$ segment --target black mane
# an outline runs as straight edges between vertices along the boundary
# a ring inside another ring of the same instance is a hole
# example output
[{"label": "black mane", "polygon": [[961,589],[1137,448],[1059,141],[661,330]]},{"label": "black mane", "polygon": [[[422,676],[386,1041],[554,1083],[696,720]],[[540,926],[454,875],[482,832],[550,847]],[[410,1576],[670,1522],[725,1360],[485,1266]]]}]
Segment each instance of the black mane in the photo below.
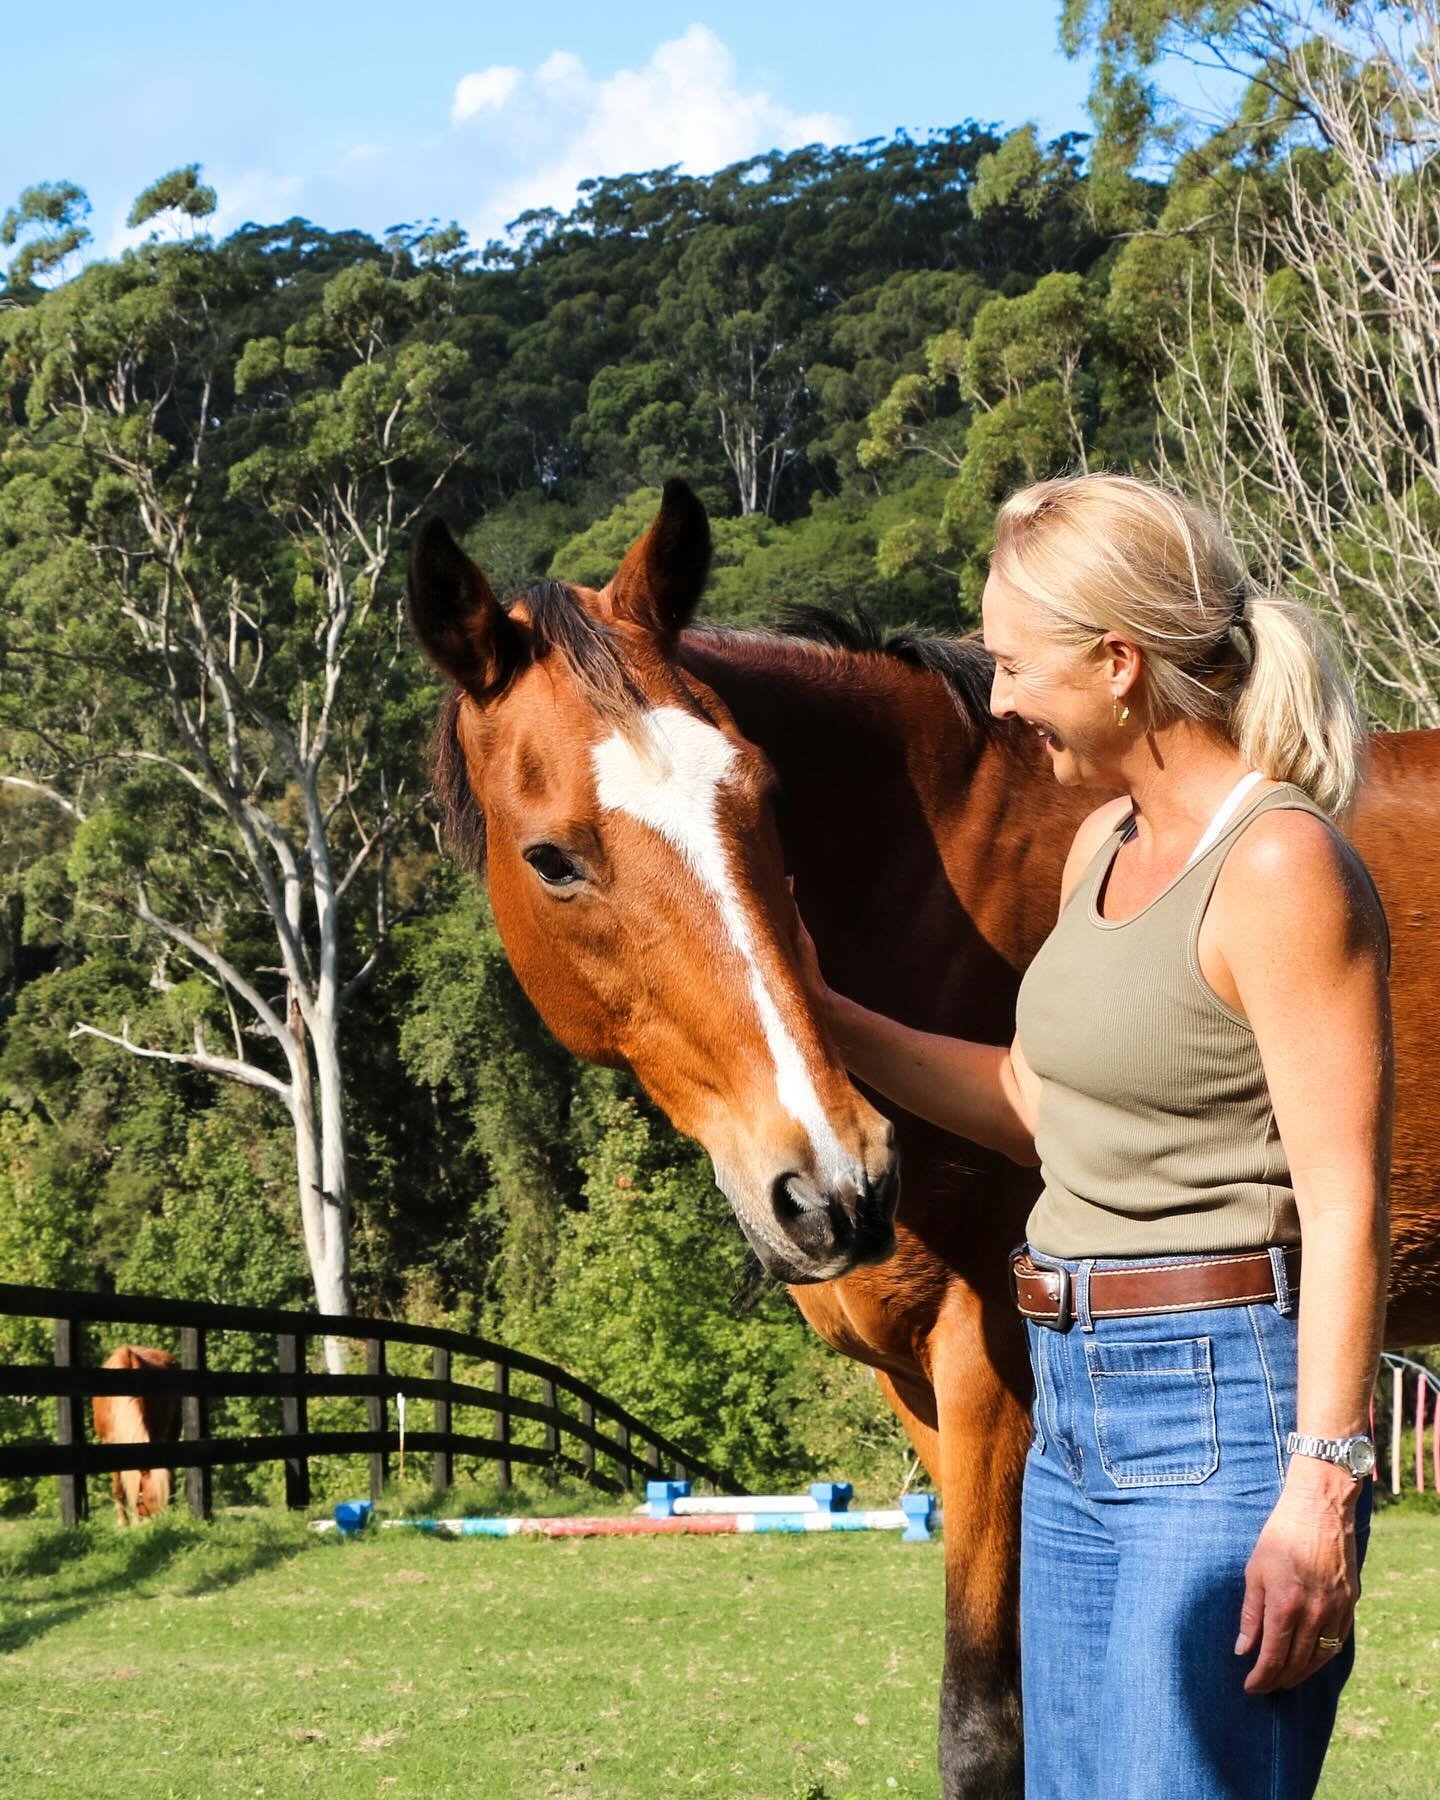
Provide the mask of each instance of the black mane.
[{"label": "black mane", "polygon": [[889,632],[858,605],[849,613],[816,605],[783,607],[781,635],[803,639],[854,653],[891,657],[940,677],[964,715],[974,725],[989,730],[995,723],[989,704],[993,680],[993,661],[977,634],[928,637],[908,626]]},{"label": "black mane", "polygon": [[[721,640],[727,637],[795,639],[854,654],[890,657],[940,677],[964,717],[978,729],[990,731],[996,723],[988,707],[994,666],[977,635],[926,637],[908,627],[888,632],[859,606],[848,613],[813,605],[783,607],[780,627],[759,632],[741,631],[706,622],[690,629]],[[529,612],[529,658],[536,663],[553,653],[560,656],[602,716],[621,723],[643,708],[644,698],[627,671],[619,642],[609,625],[586,612],[567,583],[545,579],[529,586],[509,606],[523,602]],[[457,726],[462,690],[454,688],[442,705],[431,749],[432,785],[441,812],[444,838],[457,862],[479,874],[484,872],[486,849],[485,819],[471,789]]]}]

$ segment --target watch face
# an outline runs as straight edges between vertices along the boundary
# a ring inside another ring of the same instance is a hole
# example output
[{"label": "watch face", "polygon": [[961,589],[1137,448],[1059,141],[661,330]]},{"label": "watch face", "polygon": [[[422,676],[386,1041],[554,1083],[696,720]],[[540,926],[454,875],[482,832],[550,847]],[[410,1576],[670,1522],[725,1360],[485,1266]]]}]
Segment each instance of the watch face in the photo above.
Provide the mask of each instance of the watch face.
[{"label": "watch face", "polygon": [[1346,1462],[1353,1475],[1360,1477],[1367,1475],[1375,1468],[1376,1455],[1373,1445],[1366,1439],[1361,1438],[1350,1442],[1346,1452]]}]

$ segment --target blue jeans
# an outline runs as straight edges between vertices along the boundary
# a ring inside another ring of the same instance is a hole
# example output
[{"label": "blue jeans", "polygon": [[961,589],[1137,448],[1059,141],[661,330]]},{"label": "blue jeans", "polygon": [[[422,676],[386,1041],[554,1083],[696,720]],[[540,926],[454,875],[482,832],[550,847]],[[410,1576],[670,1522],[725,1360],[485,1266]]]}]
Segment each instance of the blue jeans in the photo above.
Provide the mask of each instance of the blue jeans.
[{"label": "blue jeans", "polygon": [[[1162,1314],[1091,1319],[1083,1281],[1074,1281],[1076,1319],[1064,1332],[1025,1321],[1036,1388],[1022,1502],[1021,1645],[1026,1800],[1300,1800],[1313,1794],[1355,1651],[1353,1633],[1319,1671],[1293,1689],[1251,1696],[1242,1685],[1259,1652],[1235,1655],[1247,1562],[1282,1489],[1286,1434],[1296,1427],[1298,1307],[1294,1299]],[[1363,1563],[1374,1497],[1366,1478],[1356,1505],[1357,1554]],[[1085,1264],[1030,1250],[1033,1261],[1079,1274]],[[1096,1258],[1093,1268],[1136,1266],[1153,1259]]]}]

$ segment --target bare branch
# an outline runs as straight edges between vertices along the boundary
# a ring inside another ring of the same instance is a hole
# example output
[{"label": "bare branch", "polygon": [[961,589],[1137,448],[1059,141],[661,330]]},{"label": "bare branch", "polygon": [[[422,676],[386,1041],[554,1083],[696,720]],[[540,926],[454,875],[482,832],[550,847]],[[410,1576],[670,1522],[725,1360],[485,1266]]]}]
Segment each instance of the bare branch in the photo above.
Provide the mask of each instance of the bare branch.
[{"label": "bare branch", "polygon": [[0,774],[0,783],[13,786],[36,793],[47,799],[80,822],[85,822],[86,815],[78,804],[48,785],[30,778],[13,774]]},{"label": "bare branch", "polygon": [[290,1085],[262,1068],[241,1059],[215,1056],[206,1049],[200,1029],[196,1026],[195,1049],[189,1053],[174,1052],[136,1044],[129,1036],[129,1025],[126,1019],[118,1036],[85,1022],[74,1023],[69,1034],[72,1039],[83,1036],[93,1037],[123,1049],[135,1056],[186,1066],[271,1092],[289,1104]]}]

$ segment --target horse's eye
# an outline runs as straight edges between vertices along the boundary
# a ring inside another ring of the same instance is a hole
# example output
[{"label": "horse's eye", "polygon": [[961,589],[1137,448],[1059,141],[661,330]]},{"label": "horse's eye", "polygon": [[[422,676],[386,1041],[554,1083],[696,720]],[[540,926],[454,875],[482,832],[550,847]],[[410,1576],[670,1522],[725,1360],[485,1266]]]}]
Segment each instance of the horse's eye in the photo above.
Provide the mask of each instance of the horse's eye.
[{"label": "horse's eye", "polygon": [[531,847],[524,852],[524,858],[548,885],[561,886],[573,883],[580,879],[580,871],[564,853],[552,844],[542,843]]}]

